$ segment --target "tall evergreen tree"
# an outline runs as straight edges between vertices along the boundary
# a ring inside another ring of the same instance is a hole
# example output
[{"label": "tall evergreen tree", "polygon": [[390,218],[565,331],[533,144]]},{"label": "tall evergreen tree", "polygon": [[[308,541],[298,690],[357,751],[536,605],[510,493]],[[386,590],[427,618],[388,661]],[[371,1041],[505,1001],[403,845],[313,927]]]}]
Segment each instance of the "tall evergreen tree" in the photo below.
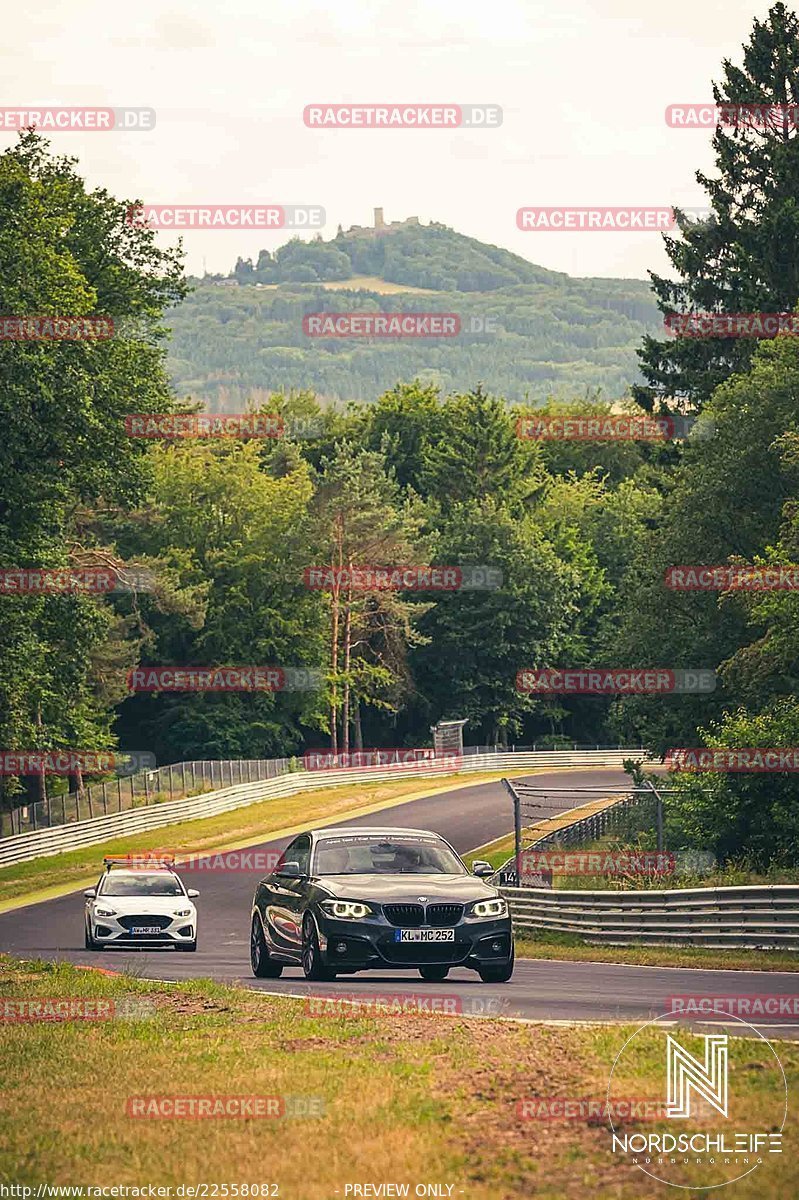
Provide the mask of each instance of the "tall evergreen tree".
[{"label": "tall evergreen tree", "polygon": [[[712,179],[700,171],[695,176],[709,196],[712,212],[708,220],[694,221],[677,209],[681,237],[665,237],[666,251],[678,277],[672,281],[649,272],[663,314],[697,312],[729,313],[793,311],[799,299],[799,119],[799,107],[793,113],[777,106],[799,106],[799,18],[781,2],[772,6],[764,22],[756,21],[740,67],[724,59],[724,81],[712,88],[718,106],[774,106],[776,112],[760,127],[750,111],[722,117],[713,139],[718,175]],[[634,389],[636,397],[647,409],[664,406],[692,411],[700,409],[716,386],[732,374],[747,370],[757,340],[731,337],[668,337],[662,340],[646,335],[639,357],[647,386]]]}]

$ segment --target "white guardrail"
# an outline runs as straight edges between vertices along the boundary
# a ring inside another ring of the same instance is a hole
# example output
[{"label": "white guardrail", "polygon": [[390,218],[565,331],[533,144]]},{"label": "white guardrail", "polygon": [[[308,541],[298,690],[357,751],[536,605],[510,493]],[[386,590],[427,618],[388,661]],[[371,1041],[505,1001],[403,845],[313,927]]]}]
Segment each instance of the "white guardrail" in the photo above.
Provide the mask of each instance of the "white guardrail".
[{"label": "white guardrail", "polygon": [[4,838],[0,843],[0,867],[51,855],[178,823],[212,816],[265,800],[286,797],[328,786],[342,786],[407,777],[425,777],[478,772],[515,773],[544,768],[620,767],[626,758],[646,758],[646,752],[638,748],[616,750],[546,751],[463,755],[456,768],[445,760],[440,763],[428,760],[411,764],[296,772],[178,800],[107,815],[79,822],[31,831]]},{"label": "white guardrail", "polygon": [[515,930],[547,930],[577,934],[591,944],[624,946],[637,945],[694,945],[720,949],[732,947],[755,949],[799,949],[799,885],[770,885],[618,892],[606,890],[552,890],[544,888],[501,888],[509,902]]}]

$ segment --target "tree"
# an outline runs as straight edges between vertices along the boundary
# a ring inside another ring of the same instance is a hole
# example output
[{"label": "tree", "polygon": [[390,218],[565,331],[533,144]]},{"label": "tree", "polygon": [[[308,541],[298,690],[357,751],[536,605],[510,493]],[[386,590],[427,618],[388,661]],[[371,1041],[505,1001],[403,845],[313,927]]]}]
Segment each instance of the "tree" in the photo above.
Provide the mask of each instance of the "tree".
[{"label": "tree", "polygon": [[[204,442],[197,440],[153,448],[153,488],[147,507],[131,514],[119,536],[160,564],[159,573],[168,595],[142,599],[144,658],[150,664],[304,667],[320,670],[324,653],[321,598],[303,586],[303,570],[312,555],[310,502],[313,487],[308,466],[300,460],[294,471],[276,478],[263,467],[258,442]],[[169,760],[191,757],[267,757],[299,748],[306,730],[324,723],[323,688],[312,689],[280,692],[135,695],[123,704],[119,720],[129,739],[135,736]]]},{"label": "tree", "polygon": [[[764,869],[771,865],[795,865],[799,835],[799,808],[796,797],[796,775],[788,772],[737,772],[719,770],[711,772],[679,772],[669,778],[678,793],[669,797],[666,806],[668,844],[673,847],[701,847],[711,850],[722,862],[742,858],[751,869]],[[756,715],[742,708],[728,713],[708,729],[700,731],[700,745],[723,749],[794,747],[799,746],[799,705],[794,697],[774,701]]]},{"label": "tree", "polygon": [[501,586],[485,590],[447,592],[436,596],[436,603],[420,623],[429,643],[412,655],[419,692],[430,721],[451,717],[467,717],[475,735],[505,742],[520,732],[526,717],[541,710],[541,702],[516,689],[517,673],[527,667],[561,662],[577,612],[580,588],[576,572],[560,558],[530,515],[515,515],[492,497],[450,508],[435,545],[436,562],[458,566],[486,566],[501,573]]},{"label": "tree", "polygon": [[[698,171],[696,178],[708,194],[713,213],[708,220],[693,221],[683,213],[677,218],[681,238],[664,236],[666,250],[678,278],[670,280],[649,272],[661,312],[766,313],[793,311],[799,298],[799,125],[793,113],[758,128],[750,115],[717,126],[713,140],[718,174],[711,179]],[[648,385],[632,389],[639,402],[648,409],[663,403],[691,410],[700,410],[720,383],[734,373],[746,370],[757,344],[756,339],[720,337],[662,339],[646,336],[638,356]],[[772,6],[764,22],[756,21],[740,68],[724,60],[724,81],[712,88],[717,105],[796,106],[799,102],[799,20],[781,2]]]},{"label": "tree", "polygon": [[443,407],[443,419],[434,438],[428,440],[423,455],[420,490],[445,511],[453,505],[476,502],[485,497],[493,497],[510,507],[524,506],[541,488],[543,476],[538,445],[518,438],[514,421],[504,401],[488,396],[480,386],[468,394],[448,397]]},{"label": "tree", "polygon": [[421,642],[415,624],[429,606],[417,598],[409,599],[401,592],[371,586],[355,589],[352,581],[354,568],[424,565],[419,516],[414,502],[404,500],[380,453],[357,449],[347,441],[340,443],[332,459],[326,460],[319,482],[317,501],[317,543],[322,550],[323,565],[331,570],[332,582],[326,593],[329,606],[329,632],[330,730],[332,751],[349,749],[352,716],[359,731],[361,704],[392,709],[410,688],[406,658],[408,647]]},{"label": "tree", "polygon": [[[90,514],[100,507],[126,506],[143,492],[146,482],[146,447],[126,435],[125,414],[169,410],[173,402],[161,348],[163,311],[184,294],[179,252],[158,250],[153,231],[127,222],[128,205],[101,189],[87,190],[71,159],[51,157],[43,140],[29,130],[0,159],[0,312],[17,316],[106,316],[115,322],[115,336],[105,340],[0,342],[0,567],[76,567],[101,550]],[[102,749],[114,744],[101,664],[112,659],[126,661],[124,622],[115,617],[114,602],[83,595],[0,596],[0,742],[7,747]]]},{"label": "tree", "polygon": [[[718,388],[702,415],[713,435],[688,446],[679,469],[666,480],[662,517],[655,528],[644,535],[624,585],[615,650],[618,660],[630,665],[717,669],[751,638],[742,606],[723,599],[717,592],[669,590],[664,582],[667,567],[684,564],[721,564],[734,560],[752,562],[778,535],[783,506],[797,486],[795,467],[781,452],[785,432],[797,429],[796,395],[799,388],[799,347],[795,338],[783,336],[758,348],[748,373],[734,377]],[[725,707],[740,700],[731,674],[720,679],[714,694],[680,696],[653,707],[649,697],[627,697],[616,704],[617,730],[641,737],[652,747],[662,749],[690,738],[697,725],[720,718]]]}]

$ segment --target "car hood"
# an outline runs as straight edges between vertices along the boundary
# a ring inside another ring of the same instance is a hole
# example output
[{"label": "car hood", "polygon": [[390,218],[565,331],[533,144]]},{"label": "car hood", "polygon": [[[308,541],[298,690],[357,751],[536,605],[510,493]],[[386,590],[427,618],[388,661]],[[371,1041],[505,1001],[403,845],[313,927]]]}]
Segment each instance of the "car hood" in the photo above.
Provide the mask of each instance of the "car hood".
[{"label": "car hood", "polygon": [[162,914],[170,914],[175,910],[194,907],[193,902],[184,896],[163,897],[143,896],[125,897],[105,896],[101,895],[93,902],[103,908],[113,909],[115,913],[122,915],[149,914],[157,915]]},{"label": "car hood", "polygon": [[344,875],[318,877],[313,881],[319,888],[337,897],[383,903],[418,903],[421,896],[430,902],[451,902],[462,903],[495,897],[499,894],[497,889],[470,875],[417,874],[382,874]]}]

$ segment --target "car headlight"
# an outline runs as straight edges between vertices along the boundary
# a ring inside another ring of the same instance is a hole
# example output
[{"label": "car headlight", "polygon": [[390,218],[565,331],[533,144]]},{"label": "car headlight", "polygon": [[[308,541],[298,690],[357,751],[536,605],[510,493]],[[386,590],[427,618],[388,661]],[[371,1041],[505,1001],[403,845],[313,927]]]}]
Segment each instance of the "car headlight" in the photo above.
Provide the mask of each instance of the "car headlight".
[{"label": "car headlight", "polygon": [[183,917],[190,916],[192,912],[192,908],[184,908],[186,909],[177,910],[172,914],[176,917]]},{"label": "car headlight", "polygon": [[479,918],[500,918],[508,915],[508,908],[506,900],[501,897],[476,902],[473,906],[470,914]]},{"label": "car headlight", "polygon": [[326,914],[338,919],[355,919],[364,918],[371,914],[373,910],[366,903],[327,899],[321,902],[320,907]]},{"label": "car headlight", "polygon": [[115,910],[110,909],[97,906],[95,906],[94,911],[94,916],[106,917],[110,917],[115,915]]}]

